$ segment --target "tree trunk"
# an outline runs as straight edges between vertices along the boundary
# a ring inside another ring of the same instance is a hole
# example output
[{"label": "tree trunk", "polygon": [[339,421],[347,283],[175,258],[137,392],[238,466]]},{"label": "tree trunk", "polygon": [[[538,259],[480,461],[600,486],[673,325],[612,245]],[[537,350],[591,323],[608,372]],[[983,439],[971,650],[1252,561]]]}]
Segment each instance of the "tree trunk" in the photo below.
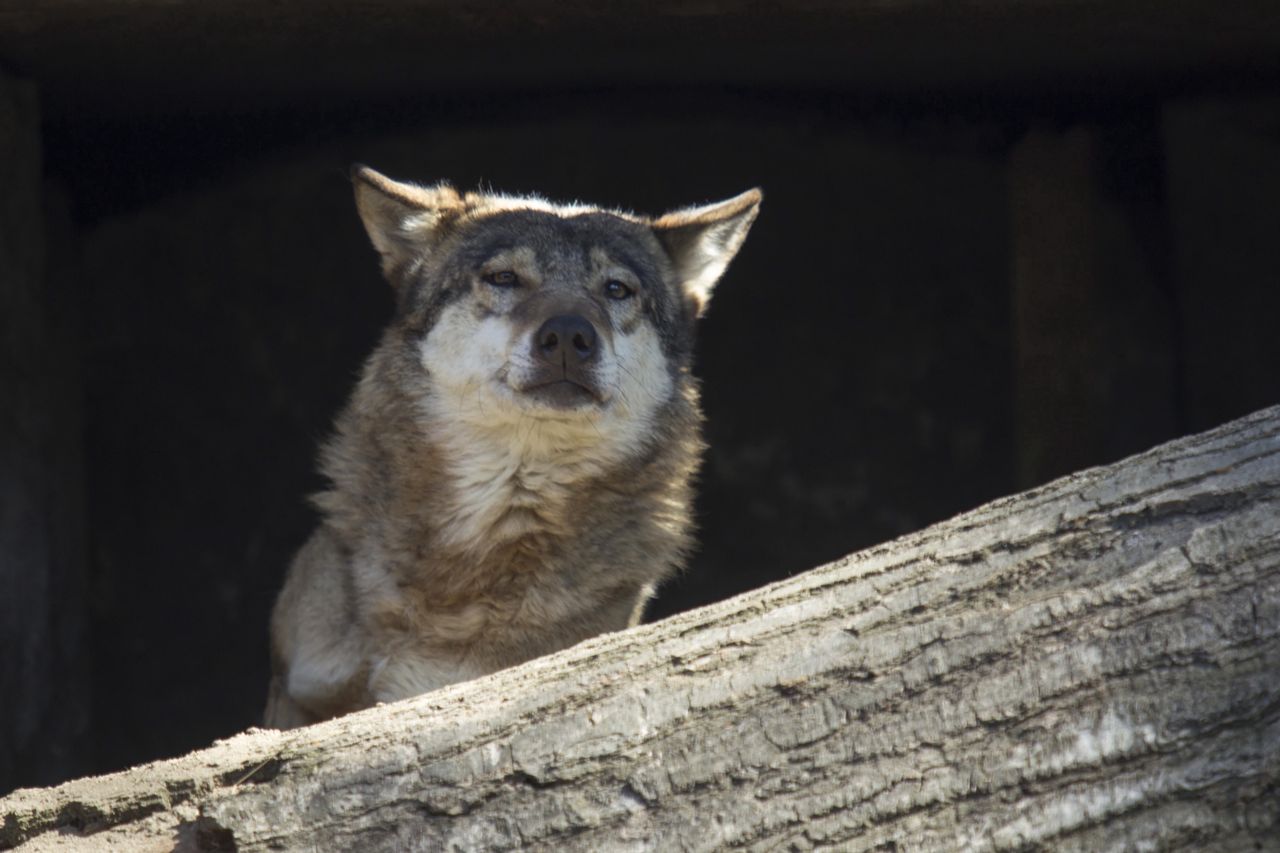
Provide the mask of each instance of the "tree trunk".
[{"label": "tree trunk", "polygon": [[1272,408],[1215,430],[1000,501],[907,537],[729,601],[593,641],[477,681],[294,732],[253,731],[177,760],[0,799],[0,844],[83,849],[534,850],[810,849],[873,850],[1280,850],[1280,408]]}]

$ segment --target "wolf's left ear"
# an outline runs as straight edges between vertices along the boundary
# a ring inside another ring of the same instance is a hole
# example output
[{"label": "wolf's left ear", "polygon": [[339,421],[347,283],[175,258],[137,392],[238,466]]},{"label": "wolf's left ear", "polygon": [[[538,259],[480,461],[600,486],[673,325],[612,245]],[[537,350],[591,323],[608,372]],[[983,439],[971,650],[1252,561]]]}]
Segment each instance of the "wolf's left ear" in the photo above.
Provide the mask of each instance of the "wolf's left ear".
[{"label": "wolf's left ear", "polygon": [[463,199],[450,185],[443,183],[433,187],[425,187],[395,181],[366,166],[355,164],[351,170],[357,209],[372,243],[382,259],[383,272],[392,284],[398,286],[399,273],[412,261],[427,252],[447,223],[463,211]]},{"label": "wolf's left ear", "polygon": [[670,256],[685,291],[695,302],[699,316],[706,310],[714,286],[738,251],[758,213],[763,193],[757,187],[728,200],[704,206],[670,212],[653,222],[651,228]]}]

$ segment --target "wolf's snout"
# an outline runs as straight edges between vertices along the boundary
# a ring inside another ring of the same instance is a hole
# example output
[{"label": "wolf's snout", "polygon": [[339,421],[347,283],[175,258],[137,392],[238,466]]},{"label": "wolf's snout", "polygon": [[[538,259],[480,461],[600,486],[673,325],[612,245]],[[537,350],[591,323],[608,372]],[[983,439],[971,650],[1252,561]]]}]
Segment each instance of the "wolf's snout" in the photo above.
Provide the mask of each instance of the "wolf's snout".
[{"label": "wolf's snout", "polygon": [[576,362],[588,361],[595,353],[597,348],[597,334],[593,325],[581,315],[567,314],[551,317],[540,327],[535,337],[535,353],[538,358],[557,366],[563,365],[567,368]]},{"label": "wolf's snout", "polygon": [[531,342],[533,369],[526,376],[522,389],[553,408],[576,409],[593,401],[603,402],[605,397],[596,374],[600,352],[599,337],[595,326],[581,314],[566,313],[550,317],[538,328]]}]

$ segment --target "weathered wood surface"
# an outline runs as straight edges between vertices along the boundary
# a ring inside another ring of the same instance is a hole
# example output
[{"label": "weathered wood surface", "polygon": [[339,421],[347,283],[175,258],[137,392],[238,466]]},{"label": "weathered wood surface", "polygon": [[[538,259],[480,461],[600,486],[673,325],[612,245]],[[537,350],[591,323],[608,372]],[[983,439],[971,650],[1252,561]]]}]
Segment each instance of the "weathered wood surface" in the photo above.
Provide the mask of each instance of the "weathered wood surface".
[{"label": "weathered wood surface", "polygon": [[1280,408],[1272,408],[1205,434],[1173,443],[1110,467],[1086,471],[736,599],[596,640],[495,676],[295,732],[250,732],[181,759],[0,799],[0,844],[26,850],[69,849],[544,850],[800,849],[883,850],[1280,850]]}]

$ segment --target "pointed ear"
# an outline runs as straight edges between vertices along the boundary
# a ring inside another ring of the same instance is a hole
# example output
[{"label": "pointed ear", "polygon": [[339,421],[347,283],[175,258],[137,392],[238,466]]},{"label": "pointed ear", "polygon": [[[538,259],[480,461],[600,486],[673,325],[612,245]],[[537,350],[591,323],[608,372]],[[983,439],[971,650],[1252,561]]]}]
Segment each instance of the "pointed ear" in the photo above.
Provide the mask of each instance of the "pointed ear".
[{"label": "pointed ear", "polygon": [[463,199],[449,184],[442,183],[434,187],[424,187],[395,181],[366,166],[355,164],[351,171],[357,209],[372,243],[380,255],[384,274],[395,286],[400,273],[409,263],[422,256],[438,238],[447,223],[458,216],[463,210]]},{"label": "pointed ear", "polygon": [[670,212],[651,223],[653,231],[671,258],[686,294],[695,302],[699,317],[705,312],[713,288],[742,244],[758,213],[763,193],[757,188],[722,202]]}]

